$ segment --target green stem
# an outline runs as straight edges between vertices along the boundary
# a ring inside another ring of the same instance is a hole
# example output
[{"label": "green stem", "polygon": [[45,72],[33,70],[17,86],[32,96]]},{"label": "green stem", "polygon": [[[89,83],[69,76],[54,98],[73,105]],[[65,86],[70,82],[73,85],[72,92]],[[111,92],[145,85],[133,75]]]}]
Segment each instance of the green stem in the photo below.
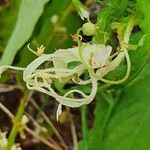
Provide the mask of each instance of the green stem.
[{"label": "green stem", "polygon": [[102,94],[104,98],[105,98],[109,105],[109,107],[107,111],[107,113],[102,125],[101,129],[100,138],[100,142],[101,144],[100,145],[102,150],[102,144],[103,146],[102,142],[103,144],[104,134],[106,130],[107,125],[111,116],[114,109],[120,97],[121,93],[122,92],[119,92],[117,98],[115,99],[113,99],[112,95],[109,95],[109,96],[103,93],[104,94]]},{"label": "green stem", "polygon": [[86,113],[88,113],[87,109],[87,105],[83,105],[81,108],[81,116],[82,130],[84,145],[84,150],[88,150],[89,149],[88,146],[88,127],[87,118],[88,114]]},{"label": "green stem", "polygon": [[48,37],[50,38],[48,38],[46,43],[45,46],[48,47],[50,46],[55,36],[56,32],[56,30],[62,26],[69,15],[73,8],[72,2],[70,2],[70,4],[60,17],[60,19],[56,25],[55,25],[53,30],[51,34],[52,35]]},{"label": "green stem", "polygon": [[126,45],[127,44],[129,43],[130,36],[134,26],[136,23],[136,14],[132,16],[131,15],[131,19],[130,17],[128,24],[127,22],[127,27],[124,34],[123,41]]},{"label": "green stem", "polygon": [[16,116],[14,120],[13,119],[14,123],[13,121],[13,126],[9,136],[8,141],[7,150],[9,150],[12,146],[14,144],[15,140],[17,134],[20,129],[21,125],[21,120],[25,110],[25,108],[28,102],[28,98],[29,92],[27,91],[26,90],[25,94],[21,100],[20,103]]},{"label": "green stem", "polygon": [[71,2],[67,9],[66,9],[61,17],[60,22],[59,20],[59,25],[63,25],[64,22],[67,18],[73,9],[73,7],[72,2]]},{"label": "green stem", "polygon": [[115,105],[115,104],[112,98],[109,97],[105,94],[103,94],[103,96],[109,104],[109,107],[104,121],[101,129],[101,140],[99,141],[102,141],[104,135],[105,129],[110,117],[112,112]]}]

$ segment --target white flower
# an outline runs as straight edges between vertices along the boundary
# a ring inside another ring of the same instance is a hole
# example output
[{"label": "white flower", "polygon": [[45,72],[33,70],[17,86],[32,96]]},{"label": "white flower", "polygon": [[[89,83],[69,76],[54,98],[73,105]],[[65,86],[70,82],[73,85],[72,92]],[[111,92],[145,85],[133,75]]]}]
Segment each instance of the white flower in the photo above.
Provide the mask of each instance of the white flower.
[{"label": "white flower", "polygon": [[[115,55],[111,56],[112,48],[111,46],[107,46],[100,44],[82,44],[81,49],[77,47],[66,49],[60,49],[55,52],[51,54],[42,54],[25,68],[20,68],[9,66],[4,66],[0,67],[0,72],[3,72],[7,68],[23,70],[23,79],[26,83],[27,88],[31,90],[36,90],[51,96],[55,98],[60,104],[58,108],[57,115],[57,119],[61,113],[61,109],[62,105],[73,107],[79,107],[83,105],[88,104],[93,100],[96,94],[97,90],[97,85],[98,80],[108,83],[113,84],[118,84],[124,82],[128,78],[130,70],[130,63],[129,56],[127,51],[121,51],[116,53]],[[61,82],[67,82],[71,80],[74,84],[78,84],[87,86],[87,85],[91,84],[91,93],[88,95],[80,90],[69,90],[65,95],[60,95],[55,91],[51,85],[53,80],[57,79]],[[120,80],[116,81],[110,81],[102,78],[109,72],[117,68],[122,61],[125,56],[127,60],[127,72],[124,78]],[[84,80],[79,77],[87,70],[89,74],[89,79]],[[43,63],[48,62],[53,66],[42,69],[39,69]],[[28,118],[25,116],[22,117],[22,123],[25,124],[28,122]],[[71,68],[68,65],[75,62],[79,62]],[[74,93],[80,94],[80,98],[73,97]],[[33,51],[37,55],[32,49],[29,50]],[[44,48],[43,46],[40,48]]]},{"label": "white flower", "polygon": [[72,0],[72,4],[73,3],[75,7],[78,12],[78,13],[80,16],[82,20],[87,19],[89,19],[89,16],[90,14],[86,6],[81,3],[80,0]]},{"label": "white flower", "polygon": [[16,143],[18,144],[15,144],[12,146],[10,150],[22,150],[22,147],[21,149],[20,144]]},{"label": "white flower", "polygon": [[40,47],[37,47],[37,55],[39,56],[43,54],[45,48],[42,44]]},{"label": "white flower", "polygon": [[25,125],[25,124],[29,122],[29,118],[25,115],[23,115],[21,120],[21,124]]},{"label": "white flower", "polygon": [[106,46],[101,44],[93,45],[88,44],[83,50],[82,55],[84,60],[88,66],[94,69],[102,67],[105,67],[109,60],[108,60],[110,56],[112,49],[112,47],[110,46]]},{"label": "white flower", "polygon": [[59,104],[57,110],[56,115],[56,119],[58,122],[59,117],[62,113],[62,104]]},{"label": "white flower", "polygon": [[84,20],[84,18],[89,19],[89,12],[86,8],[82,7],[81,6],[78,10],[78,12],[82,20]]},{"label": "white flower", "polygon": [[54,25],[57,24],[57,23],[59,19],[58,15],[54,15],[51,17],[51,21]]},{"label": "white flower", "polygon": [[1,132],[0,130],[0,148],[3,148],[7,146],[8,141],[6,137],[6,132]]},{"label": "white flower", "polygon": [[[113,70],[120,64],[123,57],[124,57],[124,53],[122,52],[123,55],[118,55],[111,63],[110,57],[112,49],[111,46],[107,46],[100,44],[96,44],[92,45],[88,44],[84,44],[82,48],[83,48],[81,53],[82,57],[81,59],[80,52],[78,47],[66,49],[60,49],[52,54],[49,54],[43,55],[34,60],[33,62],[26,67],[23,73],[23,78],[26,83],[27,83],[27,87],[32,90],[37,90],[44,93],[49,95],[55,98],[60,104],[59,106],[64,105],[71,107],[78,107],[82,105],[90,103],[94,98],[96,94],[97,90],[97,81],[99,77],[103,77],[105,75],[109,72]],[[75,82],[76,84],[81,84],[85,85],[88,84],[92,84],[91,93],[90,95],[86,95],[86,94],[79,90],[71,90],[67,92],[64,96],[58,95],[51,86],[51,82],[48,83],[44,76],[42,75],[47,74],[49,78],[49,79],[54,80],[54,79],[58,79],[63,82],[64,79],[68,79],[68,80],[72,79],[74,81],[74,76],[76,75],[81,76],[84,72],[84,71],[88,69],[91,69],[95,75],[93,75],[90,71],[89,74],[90,79],[86,81],[81,80],[79,76],[79,78],[79,82]],[[40,65],[47,61],[53,63],[54,67],[39,70]],[[79,65],[71,69],[68,68],[68,64],[75,61],[79,62]],[[71,98],[69,95],[74,93],[78,93],[84,98]],[[59,116],[60,112],[60,106],[57,112],[57,117]],[[94,69],[98,69],[96,73],[94,73]],[[38,80],[39,76],[42,80]],[[118,61],[118,56],[119,58],[120,61]]]}]

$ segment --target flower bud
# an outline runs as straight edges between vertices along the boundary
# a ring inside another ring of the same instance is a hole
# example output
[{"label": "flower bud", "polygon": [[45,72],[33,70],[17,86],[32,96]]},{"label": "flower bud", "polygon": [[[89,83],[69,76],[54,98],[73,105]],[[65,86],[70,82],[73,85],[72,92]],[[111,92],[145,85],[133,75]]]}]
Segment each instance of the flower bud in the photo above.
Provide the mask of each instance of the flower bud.
[{"label": "flower bud", "polygon": [[83,34],[88,36],[92,36],[91,35],[95,34],[96,30],[96,26],[92,23],[90,22],[88,22],[84,24],[82,28]]}]

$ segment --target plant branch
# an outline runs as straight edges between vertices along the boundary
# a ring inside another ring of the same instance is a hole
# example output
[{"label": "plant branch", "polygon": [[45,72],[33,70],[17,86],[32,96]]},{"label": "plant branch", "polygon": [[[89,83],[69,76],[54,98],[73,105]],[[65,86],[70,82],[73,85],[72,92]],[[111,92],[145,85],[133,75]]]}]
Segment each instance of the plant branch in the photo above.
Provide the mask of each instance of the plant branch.
[{"label": "plant branch", "polygon": [[28,102],[29,96],[29,91],[26,91],[23,97],[20,102],[20,103],[16,116],[13,121],[13,126],[9,136],[8,141],[7,149],[10,149],[14,143],[15,141],[16,136],[18,132],[20,129],[21,124],[21,120],[25,110],[25,108]]},{"label": "plant branch", "polygon": [[88,134],[88,129],[87,116],[87,105],[83,105],[81,108],[81,116],[82,130],[84,144],[85,150],[89,150],[88,145],[88,136],[87,132]]},{"label": "plant branch", "polygon": [[73,146],[74,144],[73,150],[78,150],[78,143],[76,131],[75,126],[73,119],[73,116],[72,115],[69,107],[67,107],[68,112],[69,110],[69,115],[71,127],[71,129],[73,140]]},{"label": "plant branch", "polygon": [[[39,140],[49,147],[54,149],[55,150],[63,150],[61,148],[56,145],[53,144],[41,137],[29,128],[26,126],[24,126],[24,130],[29,134],[33,136],[35,138]],[[0,104],[0,109],[4,111],[8,116],[12,121],[15,117],[1,102]]]},{"label": "plant branch", "polygon": [[32,103],[32,104],[39,112],[44,119],[54,132],[59,140],[60,140],[60,143],[61,141],[65,149],[67,149],[67,145],[65,143],[63,139],[55,127],[50,120],[46,115],[40,108],[32,98],[30,102]]},{"label": "plant branch", "polygon": [[53,32],[52,30],[51,36],[49,36],[45,45],[47,47],[49,47],[53,40],[55,36],[57,29],[59,29],[63,24],[66,19],[72,10],[73,6],[71,1],[70,4],[67,8],[65,11],[64,9],[64,11],[60,17],[59,21],[57,23],[54,27]]}]

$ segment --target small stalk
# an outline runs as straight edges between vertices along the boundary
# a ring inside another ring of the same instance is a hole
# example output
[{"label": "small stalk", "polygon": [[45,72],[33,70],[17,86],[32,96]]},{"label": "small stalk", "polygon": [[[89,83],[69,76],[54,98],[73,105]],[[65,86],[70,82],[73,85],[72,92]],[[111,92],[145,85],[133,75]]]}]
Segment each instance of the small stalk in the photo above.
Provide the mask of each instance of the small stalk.
[{"label": "small stalk", "polygon": [[13,121],[13,126],[9,136],[8,141],[7,150],[9,150],[11,148],[15,141],[17,134],[20,129],[21,125],[21,120],[25,110],[25,108],[28,102],[29,92],[30,91],[26,91],[22,99],[21,99],[19,107],[15,118]]},{"label": "small stalk", "polygon": [[73,9],[73,6],[71,1],[70,3],[66,10],[64,10],[64,11],[60,17],[59,21],[57,23],[54,27],[54,29],[51,34],[51,36],[49,36],[45,45],[45,47],[49,47],[53,41],[54,38],[56,33],[56,29],[59,29],[62,25],[63,27],[63,25],[66,20],[66,19],[69,15]]},{"label": "small stalk", "polygon": [[[51,141],[46,140],[40,136],[36,133],[26,126],[24,126],[24,130],[29,134],[35,138],[39,140],[46,145],[54,150],[63,150],[61,148],[54,143],[50,142]],[[15,117],[1,102],[0,104],[0,108],[3,112],[7,114],[10,119],[13,119]],[[0,149],[3,150],[9,150],[6,148],[2,148],[4,149]]]},{"label": "small stalk", "polygon": [[84,143],[84,148],[85,150],[89,150],[88,145],[88,125],[87,121],[88,111],[87,112],[88,108],[87,110],[87,105],[83,105],[81,108],[81,116],[82,130],[83,137]]},{"label": "small stalk", "polygon": [[118,91],[117,98],[116,96],[115,100],[111,94],[107,95],[103,93],[102,95],[105,99],[109,105],[109,107],[107,111],[107,113],[104,120],[101,128],[100,137],[99,142],[100,140],[100,148],[103,149],[103,145],[104,135],[109,121],[113,111],[114,111],[115,108],[121,95],[121,91]]},{"label": "small stalk", "polygon": [[101,133],[99,134],[101,134],[100,138],[101,136],[100,141],[102,143],[104,135],[105,130],[107,126],[107,124],[109,120],[113,110],[114,110],[114,107],[117,102],[117,99],[115,102],[114,99],[112,97],[108,96],[107,95],[103,93],[104,94],[102,94],[105,99],[108,103],[109,105],[109,109],[108,107],[107,113],[103,122],[101,129]]}]

